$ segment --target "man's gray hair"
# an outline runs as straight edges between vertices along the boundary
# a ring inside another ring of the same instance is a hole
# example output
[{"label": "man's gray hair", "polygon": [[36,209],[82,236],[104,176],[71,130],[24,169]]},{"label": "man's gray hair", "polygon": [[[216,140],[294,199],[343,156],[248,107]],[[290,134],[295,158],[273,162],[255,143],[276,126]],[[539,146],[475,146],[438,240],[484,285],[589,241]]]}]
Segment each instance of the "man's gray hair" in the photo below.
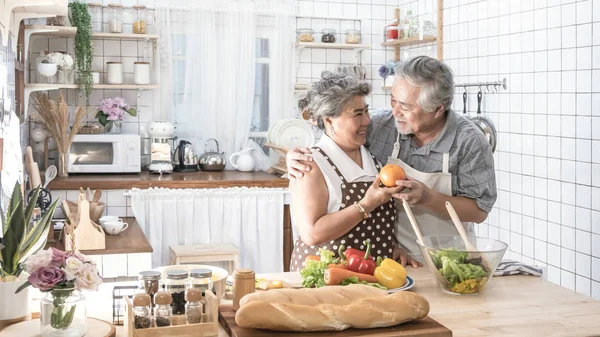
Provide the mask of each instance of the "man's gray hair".
[{"label": "man's gray hair", "polygon": [[453,101],[454,91],[454,85],[453,74],[450,68],[444,63],[436,59],[426,56],[418,56],[407,60],[398,65],[395,70],[395,75],[409,82],[410,84],[422,88],[416,103],[426,112],[436,112],[443,104],[445,112],[450,110]]},{"label": "man's gray hair", "polygon": [[350,101],[356,96],[368,96],[371,92],[371,85],[358,79],[354,76],[346,73],[337,72],[323,71],[320,80],[314,82],[303,98],[298,101],[298,106],[301,111],[308,114],[311,120],[321,129],[325,128],[323,117],[328,117],[335,118],[339,116]]}]

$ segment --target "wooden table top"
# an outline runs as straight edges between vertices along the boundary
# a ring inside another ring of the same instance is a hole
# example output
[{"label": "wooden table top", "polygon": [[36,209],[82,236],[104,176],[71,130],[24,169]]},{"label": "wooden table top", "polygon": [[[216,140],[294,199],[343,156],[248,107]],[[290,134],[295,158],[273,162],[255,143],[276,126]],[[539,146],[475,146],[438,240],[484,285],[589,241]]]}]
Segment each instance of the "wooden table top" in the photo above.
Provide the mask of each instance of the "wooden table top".
[{"label": "wooden table top", "polygon": [[[146,237],[142,231],[136,219],[132,217],[126,217],[122,219],[130,226],[124,231],[117,235],[112,235],[106,234],[106,248],[97,250],[82,250],[81,253],[88,255],[128,254],[133,253],[151,253],[153,250]],[[52,247],[62,250],[64,250],[64,243],[61,239],[53,243],[47,243],[45,249]]]},{"label": "wooden table top", "polygon": [[264,172],[247,172],[231,171],[209,172],[204,171],[196,172],[177,172],[162,175],[154,174],[144,171],[144,172],[132,174],[70,174],[67,178],[56,177],[47,187],[51,190],[77,190],[81,187],[93,189],[121,189],[138,188],[143,189],[153,187],[176,188],[211,188],[244,187],[288,188],[289,180]]},{"label": "wooden table top", "polygon": [[[450,295],[441,291],[432,274],[425,268],[407,268],[408,275],[415,279],[415,285],[411,290],[424,296],[430,303],[431,310],[429,316],[450,329],[455,337],[506,336],[587,336],[600,335],[600,302],[544,280],[538,277],[517,275],[494,278],[485,293],[478,295]],[[293,286],[302,282],[298,272],[292,273],[265,274],[257,276],[272,280],[280,280]],[[220,326],[219,337],[228,337]]]}]

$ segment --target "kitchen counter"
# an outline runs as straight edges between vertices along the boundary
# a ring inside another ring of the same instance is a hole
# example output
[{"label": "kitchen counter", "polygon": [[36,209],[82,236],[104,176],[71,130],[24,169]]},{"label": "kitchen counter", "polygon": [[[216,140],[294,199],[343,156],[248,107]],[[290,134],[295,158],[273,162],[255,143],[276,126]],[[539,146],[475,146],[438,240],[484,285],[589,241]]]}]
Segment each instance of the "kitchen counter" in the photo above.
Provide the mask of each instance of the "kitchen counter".
[{"label": "kitchen counter", "polygon": [[[87,250],[80,250],[85,255],[99,255],[120,254],[149,253],[153,252],[153,250],[135,218],[123,218],[124,222],[128,223],[128,229],[117,235],[112,235],[106,234],[105,239],[105,249]],[[47,243],[45,249],[52,247],[62,250],[64,250],[64,243],[62,240],[58,240],[52,243]]]},{"label": "kitchen counter", "polygon": [[[454,337],[509,336],[591,336],[600,335],[600,302],[537,277],[516,275],[494,278],[486,292],[480,295],[450,295],[441,291],[432,274],[425,268],[407,268],[408,275],[415,279],[415,285],[411,290],[424,296],[430,303],[430,316],[451,330]],[[292,285],[301,284],[300,273],[279,273],[258,275],[269,280],[280,280]],[[220,326],[219,337],[228,337],[225,332]]]},{"label": "kitchen counter", "polygon": [[175,172],[171,174],[162,174],[164,175],[152,174],[146,170],[140,173],[128,174],[71,174],[66,178],[59,177],[55,178],[48,186],[49,190],[77,190],[81,187],[88,187],[91,189],[121,189],[138,188],[143,189],[153,187],[176,188],[212,188],[245,187],[282,188],[287,188],[289,181],[274,175],[264,172],[247,172],[231,171],[209,172],[205,171],[193,172]]}]

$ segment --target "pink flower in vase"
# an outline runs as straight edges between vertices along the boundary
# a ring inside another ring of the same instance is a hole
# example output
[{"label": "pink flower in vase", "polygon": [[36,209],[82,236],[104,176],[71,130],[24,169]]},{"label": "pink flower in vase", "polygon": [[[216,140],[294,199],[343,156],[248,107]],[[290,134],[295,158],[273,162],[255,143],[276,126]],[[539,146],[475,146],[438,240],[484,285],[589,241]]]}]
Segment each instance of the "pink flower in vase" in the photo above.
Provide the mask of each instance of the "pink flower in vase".
[{"label": "pink flower in vase", "polygon": [[48,267],[44,267],[36,270],[29,276],[28,280],[31,285],[43,291],[49,291],[53,289],[56,285],[64,281],[66,276],[64,271],[59,268],[55,266],[50,266]]}]

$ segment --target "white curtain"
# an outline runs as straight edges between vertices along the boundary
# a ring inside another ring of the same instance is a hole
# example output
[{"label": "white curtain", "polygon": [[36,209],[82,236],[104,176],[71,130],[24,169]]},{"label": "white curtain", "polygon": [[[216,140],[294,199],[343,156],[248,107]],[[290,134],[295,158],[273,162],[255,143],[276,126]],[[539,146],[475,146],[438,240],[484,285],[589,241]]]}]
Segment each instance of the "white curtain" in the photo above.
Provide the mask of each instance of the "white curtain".
[{"label": "white curtain", "polygon": [[161,92],[160,97],[155,97],[159,113],[155,113],[155,118],[175,120],[177,129],[176,133],[179,138],[191,141],[198,152],[202,152],[206,140],[214,138],[219,141],[220,149],[229,155],[241,149],[249,137],[254,99],[257,30],[260,25],[269,25],[269,29],[276,33],[271,50],[278,57],[274,70],[277,75],[277,85],[270,91],[270,96],[275,98],[274,107],[283,112],[285,107],[291,107],[293,74],[293,22],[294,8],[293,4],[273,3],[262,3],[251,1],[217,0],[194,1],[190,0],[166,0],[157,2],[157,23],[160,34],[159,47]]},{"label": "white curtain", "polygon": [[241,267],[250,268],[260,273],[283,272],[283,213],[285,189],[244,188],[194,189],[176,189],[152,188],[143,190],[134,188],[130,191],[132,209],[135,216],[153,249],[152,260],[153,267],[168,265],[169,253],[169,245],[189,245],[209,243],[231,243],[239,249]]}]

